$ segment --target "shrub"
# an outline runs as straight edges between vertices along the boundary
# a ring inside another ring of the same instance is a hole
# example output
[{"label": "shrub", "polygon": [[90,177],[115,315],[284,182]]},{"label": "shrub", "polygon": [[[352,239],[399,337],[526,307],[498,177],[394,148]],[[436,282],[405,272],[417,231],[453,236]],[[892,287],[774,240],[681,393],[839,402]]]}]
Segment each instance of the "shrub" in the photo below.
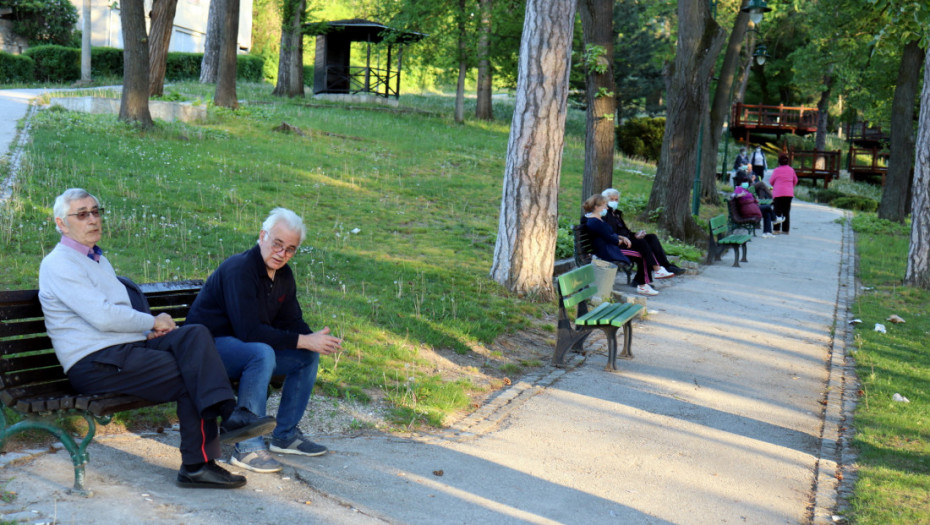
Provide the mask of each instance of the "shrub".
[{"label": "shrub", "polygon": [[27,40],[30,45],[39,44],[55,44],[64,45],[72,41],[72,34],[78,19],[78,13],[76,7],[68,0],[0,0],[0,7],[7,7],[12,9],[13,31]]},{"label": "shrub", "polygon": [[304,84],[312,87],[314,84],[314,65],[304,65],[303,68],[304,80]]},{"label": "shrub", "polygon": [[195,80],[199,79],[200,72],[203,53],[169,52],[166,58],[166,63],[165,80]]},{"label": "shrub", "polygon": [[[260,56],[256,55],[237,55],[237,79],[250,82],[261,82],[263,78],[264,59]],[[198,69],[198,77],[199,75],[199,67]]]},{"label": "shrub", "polygon": [[96,77],[100,76],[105,77],[123,77],[123,50],[121,49],[106,47],[94,47],[91,51],[91,58],[92,76]]},{"label": "shrub", "polygon": [[860,211],[873,212],[877,210],[879,204],[876,200],[860,196],[851,196],[845,195],[832,200],[832,206],[851,210]]},{"label": "shrub", "polygon": [[811,188],[808,192],[812,199],[816,202],[827,204],[831,204],[835,200],[846,195],[843,193],[833,189],[825,189]]},{"label": "shrub", "polygon": [[35,64],[33,59],[24,55],[15,55],[0,51],[0,83],[31,82],[34,80],[34,72]]},{"label": "shrub", "polygon": [[621,152],[628,156],[640,158],[652,161],[658,161],[661,150],[665,124],[665,118],[634,118],[626,121],[616,128],[618,146]]},{"label": "shrub", "polygon": [[57,45],[43,45],[29,48],[23,53],[34,60],[35,64],[34,74],[35,80],[42,82],[71,82],[80,78],[80,49],[70,48]]},{"label": "shrub", "polygon": [[557,236],[556,251],[555,255],[556,259],[570,258],[574,256],[574,235],[572,229],[574,223],[571,219],[564,217],[560,217],[558,223]]}]

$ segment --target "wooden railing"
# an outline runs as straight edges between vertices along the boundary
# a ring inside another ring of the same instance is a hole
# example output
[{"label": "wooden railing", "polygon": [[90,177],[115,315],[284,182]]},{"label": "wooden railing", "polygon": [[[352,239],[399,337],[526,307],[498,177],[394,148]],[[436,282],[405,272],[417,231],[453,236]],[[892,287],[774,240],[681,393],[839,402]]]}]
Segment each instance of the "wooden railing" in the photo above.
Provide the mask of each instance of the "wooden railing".
[{"label": "wooden railing", "polygon": [[816,132],[819,111],[815,108],[809,107],[792,107],[781,105],[776,106],[760,105],[752,105],[737,103],[732,110],[731,126],[744,128],[790,132],[802,131],[805,133]]},{"label": "wooden railing", "polygon": [[349,94],[368,93],[385,97],[398,97],[399,79],[400,74],[398,70],[389,70],[359,66],[351,66],[347,68],[340,66],[328,66],[326,70],[326,93],[345,93]]},{"label": "wooden railing", "polygon": [[850,176],[853,180],[858,180],[875,175],[881,175],[883,186],[888,170],[888,163],[890,156],[890,152],[879,147],[865,148],[858,148],[850,146],[848,157],[848,168]]},{"label": "wooden railing", "polygon": [[865,141],[874,142],[887,141],[891,138],[878,126],[874,126],[867,122],[857,122],[852,124],[846,124],[845,129],[847,136],[847,140],[852,141]]},{"label": "wooden railing", "polygon": [[789,151],[790,163],[799,178],[808,178],[813,180],[820,179],[824,179],[824,188],[827,188],[829,183],[834,179],[839,178],[839,171],[841,152],[837,150],[835,151]]}]

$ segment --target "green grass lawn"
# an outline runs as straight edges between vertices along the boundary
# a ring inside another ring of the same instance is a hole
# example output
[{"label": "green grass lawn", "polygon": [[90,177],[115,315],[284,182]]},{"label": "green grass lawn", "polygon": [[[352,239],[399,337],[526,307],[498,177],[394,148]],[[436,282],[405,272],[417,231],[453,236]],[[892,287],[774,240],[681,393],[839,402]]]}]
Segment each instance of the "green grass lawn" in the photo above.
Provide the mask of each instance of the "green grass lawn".
[{"label": "green grass lawn", "polygon": [[[856,434],[854,445],[859,451],[859,476],[852,501],[854,523],[876,525],[930,523],[930,386],[930,355],[925,344],[930,333],[930,314],[927,310],[930,292],[901,286],[907,259],[909,228],[880,221],[871,214],[858,213],[853,223],[857,233],[858,268],[862,289],[857,298],[854,315],[862,320],[855,333],[856,367],[862,386],[854,423]],[[894,313],[906,320],[905,324],[893,324],[885,320]],[[892,397],[896,392],[909,399],[909,403],[893,402]],[[874,323],[883,323],[887,329],[887,334],[874,332]]]},{"label": "green grass lawn", "polygon": [[[396,111],[273,98],[268,85],[240,85],[241,111],[212,108],[212,88],[194,83],[170,86],[168,97],[198,100],[211,107],[208,121],[202,124],[160,123],[154,131],[142,132],[109,116],[78,114],[54,108],[38,113],[13,200],[1,210],[0,235],[6,249],[0,253],[0,286],[6,289],[35,288],[39,261],[59,240],[51,215],[52,199],[67,187],[80,186],[97,195],[107,211],[102,245],[117,271],[140,282],[206,278],[227,256],[247,249],[256,241],[261,221],[274,206],[285,206],[301,214],[308,226],[308,238],[292,261],[307,322],[316,329],[328,326],[346,341],[343,355],[323,358],[319,383],[325,393],[353,399],[387,398],[393,405],[397,422],[440,425],[449,413],[469,407],[469,395],[496,386],[474,384],[466,379],[445,380],[422,354],[425,350],[484,356],[484,369],[515,372],[511,357],[485,348],[500,335],[520,330],[555,310],[554,304],[531,302],[511,295],[488,278],[496,233],[511,106],[497,101],[496,121],[455,124],[451,118],[453,98],[404,96],[404,106]],[[574,112],[568,120],[559,215],[576,218],[580,211],[585,115]],[[653,166],[626,161],[614,175],[629,207],[643,206],[651,186]],[[271,131],[283,122],[300,128],[305,136]]]}]

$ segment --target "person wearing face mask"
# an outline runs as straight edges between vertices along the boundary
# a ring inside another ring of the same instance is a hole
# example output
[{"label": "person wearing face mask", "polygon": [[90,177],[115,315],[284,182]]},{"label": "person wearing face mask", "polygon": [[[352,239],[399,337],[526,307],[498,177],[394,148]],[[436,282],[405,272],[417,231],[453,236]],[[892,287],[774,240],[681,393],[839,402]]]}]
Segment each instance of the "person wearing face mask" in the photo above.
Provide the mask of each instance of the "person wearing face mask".
[{"label": "person wearing face mask", "polygon": [[658,237],[654,234],[646,233],[644,229],[634,233],[629,229],[624,221],[622,212],[619,208],[619,202],[620,192],[612,187],[603,191],[601,195],[607,199],[607,214],[605,219],[616,234],[628,238],[632,244],[632,248],[642,254],[644,259],[653,271],[656,279],[670,278],[677,274],[683,274],[684,270],[669,261]]},{"label": "person wearing face mask", "polygon": [[637,270],[633,280],[639,294],[652,296],[660,293],[650,286],[652,279],[652,273],[650,268],[645,264],[641,253],[632,248],[631,239],[617,234],[604,220],[608,215],[607,199],[601,195],[595,194],[587,199],[583,204],[584,216],[582,221],[589,233],[594,249],[594,254],[599,258],[611,262],[635,263]]}]

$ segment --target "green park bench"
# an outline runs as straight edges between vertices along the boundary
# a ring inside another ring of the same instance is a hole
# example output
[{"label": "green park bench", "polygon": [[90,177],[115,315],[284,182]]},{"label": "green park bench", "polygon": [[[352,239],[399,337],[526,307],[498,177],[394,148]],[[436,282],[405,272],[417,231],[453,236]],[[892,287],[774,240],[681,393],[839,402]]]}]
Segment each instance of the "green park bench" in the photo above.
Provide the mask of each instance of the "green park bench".
[{"label": "green park bench", "polygon": [[[590,239],[588,230],[584,225],[580,224],[573,225],[574,248],[574,257],[576,269],[591,263],[593,252],[593,244]],[[617,265],[619,270],[621,270],[625,273],[628,286],[632,281],[632,275],[633,265],[629,263],[618,262],[610,261]]]},{"label": "green park bench", "polygon": [[746,229],[752,236],[756,236],[756,229],[761,228],[762,222],[762,218],[754,218],[744,217],[740,214],[738,202],[736,198],[730,197],[726,199],[728,210],[729,230],[732,231],[739,228]]},{"label": "green park bench", "polygon": [[[632,321],[644,308],[641,304],[618,303],[603,303],[589,312],[586,300],[597,293],[593,266],[589,264],[558,276],[556,280],[556,290],[559,300],[559,306],[557,330],[557,340],[552,362],[557,366],[562,365],[565,353],[571,348],[580,350],[586,337],[595,329],[603,330],[608,341],[608,361],[605,369],[609,371],[616,370],[617,344],[617,331],[623,328],[623,350],[619,357],[628,359],[634,357],[631,351],[632,331]],[[573,327],[566,310],[577,305],[577,315]]]},{"label": "green park bench", "polygon": [[[708,265],[713,264],[714,261],[721,259],[721,255],[728,247],[732,246],[734,251],[734,267],[739,267],[739,261],[748,262],[747,257],[747,243],[751,241],[752,236],[748,234],[736,234],[731,232],[728,227],[728,219],[726,215],[722,214],[710,219],[707,257],[706,261]],[[739,253],[741,247],[742,249],[742,257],[740,260]]]},{"label": "green park bench", "polygon": [[[84,487],[84,467],[90,458],[86,450],[96,433],[96,423],[108,424],[115,413],[158,404],[136,397],[122,394],[82,395],[74,391],[56,356],[46,332],[37,290],[0,291],[0,399],[5,408],[0,407],[0,447],[13,434],[28,430],[42,430],[50,433],[60,440],[71,456],[75,473],[74,492],[91,495]],[[140,285],[153,313],[167,312],[175,319],[184,319],[202,285],[202,281],[181,281]],[[88,431],[79,443],[56,421],[67,415],[79,415],[87,421]],[[7,420],[7,407],[23,416],[20,421],[10,426]]]}]

